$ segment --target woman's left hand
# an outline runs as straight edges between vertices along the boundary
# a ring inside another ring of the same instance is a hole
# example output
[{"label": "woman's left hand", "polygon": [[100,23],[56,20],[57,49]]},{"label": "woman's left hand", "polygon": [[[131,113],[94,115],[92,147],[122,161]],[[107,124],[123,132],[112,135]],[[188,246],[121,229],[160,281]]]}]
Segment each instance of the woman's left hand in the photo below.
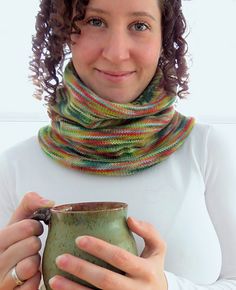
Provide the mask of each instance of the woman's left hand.
[{"label": "woman's left hand", "polygon": [[[110,244],[99,239],[89,236],[80,237],[76,242],[79,248],[105,261],[126,273],[126,275],[122,275],[93,264],[74,256],[67,254],[58,257],[56,263],[59,268],[84,280],[98,288],[105,290],[135,290],[139,289],[146,290],[167,290],[167,283],[164,272],[164,261],[166,250],[166,245],[152,225],[142,221],[138,221],[132,218],[128,218],[127,222],[130,229],[144,239],[145,243],[144,251],[140,257],[134,255],[116,246]],[[78,284],[60,276],[55,276],[50,281],[50,285],[53,290],[63,290],[67,289],[74,290],[88,290],[89,288]]]}]

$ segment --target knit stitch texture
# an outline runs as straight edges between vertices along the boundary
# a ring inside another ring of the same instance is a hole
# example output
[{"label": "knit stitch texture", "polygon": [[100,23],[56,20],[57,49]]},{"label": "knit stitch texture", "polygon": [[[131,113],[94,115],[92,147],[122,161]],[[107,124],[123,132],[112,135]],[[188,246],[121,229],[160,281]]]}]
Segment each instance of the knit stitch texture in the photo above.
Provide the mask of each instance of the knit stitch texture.
[{"label": "knit stitch texture", "polygon": [[41,128],[38,135],[41,148],[52,159],[68,167],[94,174],[109,175],[130,175],[160,163],[177,150],[184,142],[194,126],[194,118],[186,117],[175,110],[176,96],[167,95],[163,88],[163,73],[158,69],[154,77],[143,93],[135,101],[125,104],[115,103],[100,97],[85,86],[74,69],[73,63],[69,62],[65,69],[62,87],[58,87],[56,103],[48,108],[51,119],[51,125]]}]

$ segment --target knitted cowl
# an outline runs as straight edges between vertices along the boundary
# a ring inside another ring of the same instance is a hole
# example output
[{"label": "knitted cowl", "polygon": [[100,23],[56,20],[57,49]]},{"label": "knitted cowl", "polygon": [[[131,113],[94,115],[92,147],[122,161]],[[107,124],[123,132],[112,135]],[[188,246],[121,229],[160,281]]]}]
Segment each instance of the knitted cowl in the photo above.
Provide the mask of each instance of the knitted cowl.
[{"label": "knitted cowl", "polygon": [[162,71],[158,69],[153,79],[143,92],[135,101],[125,104],[115,103],[100,97],[93,92],[81,81],[74,68],[73,63],[69,62],[64,71],[63,84],[57,91],[56,103],[48,108],[52,124],[40,129],[38,137],[41,148],[49,157],[65,166],[90,173],[105,175],[130,175],[160,163],[177,150],[184,142],[192,130],[195,119],[186,117],[175,110],[176,96],[166,94],[163,88],[163,76]]}]

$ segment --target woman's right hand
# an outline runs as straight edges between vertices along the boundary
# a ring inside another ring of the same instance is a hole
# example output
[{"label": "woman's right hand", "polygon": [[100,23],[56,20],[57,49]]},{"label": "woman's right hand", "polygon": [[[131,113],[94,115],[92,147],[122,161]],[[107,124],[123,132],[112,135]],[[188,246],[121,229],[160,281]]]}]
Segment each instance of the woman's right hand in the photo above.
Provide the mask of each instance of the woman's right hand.
[{"label": "woman's right hand", "polygon": [[[40,222],[28,218],[39,208],[46,207],[51,207],[55,204],[51,201],[41,198],[37,193],[31,192],[25,195],[15,212],[14,212],[8,225],[4,229],[0,230],[0,290],[10,290],[14,289],[29,290],[38,290],[41,277],[41,274],[39,269],[40,265],[40,258],[39,251],[41,247],[41,243],[39,237],[43,232],[43,228]],[[16,283],[12,277],[11,273],[14,266],[19,279],[26,282],[22,286],[17,287]]]}]

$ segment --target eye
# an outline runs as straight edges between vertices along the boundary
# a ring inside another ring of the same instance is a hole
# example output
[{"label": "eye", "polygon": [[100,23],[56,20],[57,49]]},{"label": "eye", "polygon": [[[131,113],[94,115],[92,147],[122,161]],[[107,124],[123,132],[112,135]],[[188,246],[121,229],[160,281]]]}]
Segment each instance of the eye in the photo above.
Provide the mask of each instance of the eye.
[{"label": "eye", "polygon": [[86,22],[86,24],[88,24],[92,26],[99,27],[104,27],[104,25],[105,25],[103,20],[102,19],[93,17],[93,18],[88,19]]},{"label": "eye", "polygon": [[143,22],[137,22],[131,25],[131,29],[137,31],[144,31],[148,29],[150,30],[150,27],[147,23]]}]

